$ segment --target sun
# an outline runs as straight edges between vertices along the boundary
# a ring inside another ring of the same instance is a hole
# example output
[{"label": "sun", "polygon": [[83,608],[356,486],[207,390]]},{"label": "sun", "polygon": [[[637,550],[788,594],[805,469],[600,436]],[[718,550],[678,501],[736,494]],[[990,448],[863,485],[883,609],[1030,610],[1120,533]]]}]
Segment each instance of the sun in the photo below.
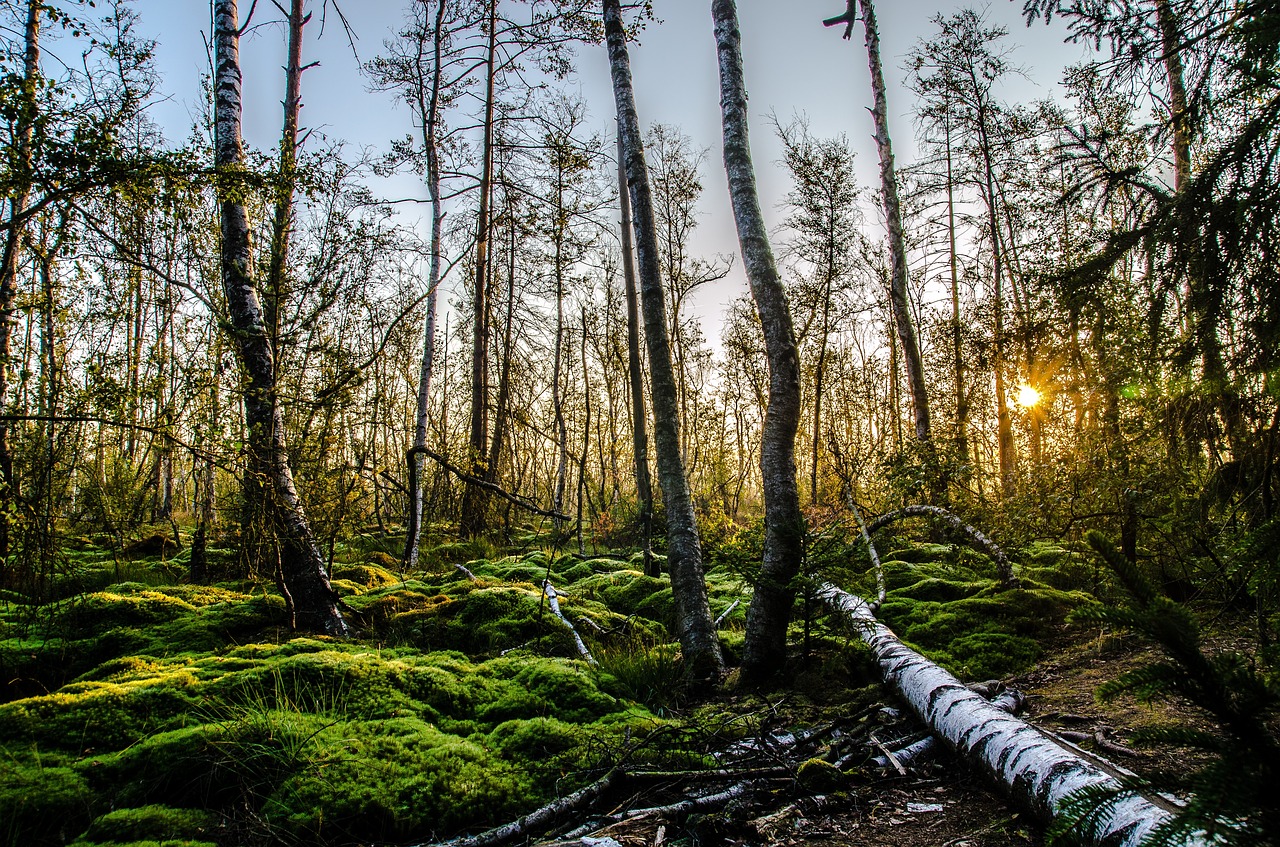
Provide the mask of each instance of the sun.
[{"label": "sun", "polygon": [[1029,384],[1022,384],[1018,389],[1016,400],[1017,404],[1024,408],[1030,408],[1039,404],[1042,399],[1042,393]]}]

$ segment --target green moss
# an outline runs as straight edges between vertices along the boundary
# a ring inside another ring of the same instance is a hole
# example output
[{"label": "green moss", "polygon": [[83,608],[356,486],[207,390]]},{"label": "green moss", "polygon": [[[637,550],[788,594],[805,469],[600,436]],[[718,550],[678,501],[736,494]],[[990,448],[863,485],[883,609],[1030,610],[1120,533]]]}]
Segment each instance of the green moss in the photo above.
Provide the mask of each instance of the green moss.
[{"label": "green moss", "polygon": [[[335,569],[332,575],[332,580],[346,580],[358,584],[366,589],[378,589],[402,584],[402,580],[386,567],[375,564],[364,564],[362,565],[350,565]],[[393,560],[390,567],[397,567],[398,563]]]},{"label": "green moss", "polygon": [[214,829],[215,821],[212,815],[205,811],[194,809],[183,809],[160,805],[150,805],[137,808],[118,809],[95,819],[79,840],[91,842],[134,842],[147,840],[160,841],[195,839],[207,834]]},{"label": "green moss", "polygon": [[167,728],[197,706],[199,701],[192,691],[195,676],[179,669],[173,672],[140,675],[123,681],[86,681],[69,684],[54,693],[0,705],[0,738],[17,739],[44,747],[68,749],[115,749],[132,743],[159,729]]},{"label": "green moss", "polygon": [[885,558],[910,563],[924,563],[949,560],[955,555],[955,549],[954,545],[931,543],[913,543],[903,548],[894,550]]},{"label": "green moss", "polygon": [[59,623],[64,635],[71,637],[87,637],[121,627],[133,627],[173,620],[195,610],[194,606],[177,597],[151,590],[134,590],[133,585],[126,585],[123,591],[103,591],[86,595],[69,604],[59,617]]},{"label": "green moss", "polygon": [[942,602],[959,600],[972,596],[986,587],[982,582],[965,582],[931,577],[927,577],[917,582],[898,589],[896,593],[900,596],[907,597],[917,600]]},{"label": "green moss", "polygon": [[17,846],[22,845],[61,844],[82,830],[90,820],[99,799],[80,774],[68,767],[43,764],[41,758],[33,755],[15,756],[6,752],[0,755],[0,843]]},{"label": "green moss", "polygon": [[1063,622],[1071,609],[1089,601],[1087,595],[1026,583],[1030,587],[1010,590],[995,583],[961,583],[929,578],[891,592],[879,611],[879,617],[904,638],[965,679],[1001,677],[1023,670],[1038,658],[1041,651],[1035,639]]},{"label": "green moss", "polygon": [[1041,656],[1042,651],[1038,643],[1032,638],[1000,632],[979,632],[954,638],[949,644],[946,651],[950,658],[950,665],[966,678],[980,680],[1006,677],[1028,667]]},{"label": "green moss", "polygon": [[662,578],[654,578],[634,570],[618,570],[613,572],[601,573],[580,580],[573,586],[575,593],[582,597],[600,602],[616,613],[626,616],[637,615],[647,618],[673,630],[674,622],[674,603],[669,581]]},{"label": "green moss", "polygon": [[359,832],[376,840],[405,838],[426,831],[451,831],[460,827],[489,824],[506,820],[539,801],[550,786],[538,786],[527,772],[513,767],[479,743],[448,735],[421,721],[402,719],[376,723],[352,724],[334,728],[334,737],[343,741],[324,747],[321,767],[303,769],[284,780],[265,803],[264,813],[270,821],[298,837],[322,839],[339,832]]},{"label": "green moss", "polygon": [[480,673],[512,684],[505,698],[480,706],[476,714],[481,720],[496,723],[515,717],[528,717],[538,715],[553,715],[562,720],[583,723],[589,722],[621,707],[616,698],[600,690],[584,663],[559,659],[538,659],[503,657],[486,662],[478,668]]}]

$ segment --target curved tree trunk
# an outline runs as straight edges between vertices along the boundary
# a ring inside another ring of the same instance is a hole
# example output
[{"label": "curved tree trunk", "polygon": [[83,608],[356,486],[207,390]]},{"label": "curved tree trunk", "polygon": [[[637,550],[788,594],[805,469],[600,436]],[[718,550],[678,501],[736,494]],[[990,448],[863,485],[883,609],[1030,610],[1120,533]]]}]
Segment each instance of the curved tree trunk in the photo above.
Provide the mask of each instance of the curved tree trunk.
[{"label": "curved tree trunk", "polygon": [[[850,620],[873,653],[886,681],[941,740],[997,781],[1015,801],[1046,821],[1062,812],[1071,795],[1086,789],[1121,792],[1120,800],[1082,819],[1080,835],[1087,844],[1106,844],[1115,847],[1137,847],[1154,829],[1172,816],[1173,804],[1123,791],[1119,770],[1102,760],[1069,747],[1022,720],[1007,713],[962,684],[956,677],[907,647],[873,615],[865,601],[827,583],[818,590],[818,597]],[[1207,847],[1207,839],[1188,839],[1188,846]]]},{"label": "curved tree trunk", "polygon": [[749,146],[747,103],[735,0],[713,0],[712,9],[719,62],[725,167],[744,264],[764,334],[770,375],[768,402],[761,439],[761,465],[765,518],[762,565],[748,612],[742,666],[742,681],[750,685],[778,672],[786,660],[786,632],[794,602],[795,582],[803,557],[804,528],[796,479],[795,446],[801,407],[799,359],[790,310],[771,249],[759,201]]},{"label": "curved tree trunk", "polygon": [[[246,206],[223,188],[219,197],[221,234],[221,277],[235,349],[245,378],[244,405],[250,452],[258,455],[265,472],[276,529],[280,533],[282,578],[296,628],[345,636],[347,629],[298,494],[287,455],[283,423],[275,383],[275,360],[258,293],[249,272],[252,265],[249,221]],[[214,0],[215,64],[215,164],[222,174],[233,175],[245,167],[241,135],[241,83],[237,0]]]},{"label": "curved tree trunk", "polygon": [[723,672],[723,661],[709,608],[698,529],[680,451],[679,406],[667,334],[667,323],[660,271],[654,211],[631,78],[630,66],[619,0],[602,0],[606,39],[633,212],[641,296],[649,358],[657,462],[668,525],[668,559],[683,656],[690,680],[703,681],[718,678]]},{"label": "curved tree trunk", "polygon": [[944,508],[930,505],[908,505],[899,510],[883,515],[873,521],[865,530],[868,535],[899,520],[911,517],[929,517],[945,521],[955,532],[965,535],[995,562],[998,576],[1002,584],[1008,587],[1016,587],[1018,581],[1013,573],[1012,564],[1001,548],[987,535]]}]

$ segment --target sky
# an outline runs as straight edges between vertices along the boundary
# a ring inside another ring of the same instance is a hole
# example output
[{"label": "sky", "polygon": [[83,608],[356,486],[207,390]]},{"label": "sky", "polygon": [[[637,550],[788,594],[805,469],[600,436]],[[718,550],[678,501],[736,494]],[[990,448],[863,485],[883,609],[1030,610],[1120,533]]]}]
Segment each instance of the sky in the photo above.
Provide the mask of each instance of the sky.
[{"label": "sky", "polygon": [[[765,214],[776,227],[786,215],[780,208],[789,187],[769,118],[774,113],[785,123],[796,115],[806,116],[816,136],[847,135],[856,152],[859,181],[870,189],[878,186],[878,157],[872,137],[871,92],[860,24],[849,41],[842,40],[843,27],[823,28],[821,20],[843,13],[844,0],[738,0],[750,110],[752,147]],[[703,168],[702,219],[693,247],[695,256],[735,255],[737,244],[721,159],[719,96],[709,0],[653,0],[659,23],[649,25],[630,52],[641,124],[660,122],[678,126],[708,153]],[[377,55],[404,19],[406,0],[338,0],[355,33],[354,49],[331,6],[322,11],[321,0],[309,0],[316,17],[309,27],[303,61],[320,63],[304,75],[302,126],[346,143],[351,150],[386,150],[391,140],[414,132],[408,108],[389,94],[373,91],[359,64]],[[163,99],[151,108],[151,117],[175,144],[187,136],[200,108],[200,79],[208,70],[209,3],[198,0],[135,0],[140,35],[154,39]],[[901,167],[915,160],[912,94],[904,88],[906,57],[913,46],[933,33],[931,18],[975,4],[942,0],[882,0],[877,9],[895,155]],[[1087,58],[1087,47],[1065,43],[1061,24],[1025,26],[1019,0],[994,0],[984,8],[990,21],[1009,29],[1013,63],[1025,69],[1025,78],[1014,78],[1002,96],[1021,103],[1054,95],[1063,67]],[[278,143],[283,83],[284,30],[276,24],[253,29],[242,41],[246,143],[269,150]],[[580,91],[590,106],[592,124],[612,137],[613,99],[604,46],[585,46],[578,49],[577,73],[565,84]],[[708,339],[718,339],[721,312],[747,288],[739,260],[729,278],[701,288],[690,307],[704,318]],[[388,195],[426,197],[415,177],[407,176],[377,187]],[[260,1],[255,21],[280,17],[269,0]],[[404,214],[419,215],[417,206],[406,205]],[[242,17],[252,0],[240,0]]]}]

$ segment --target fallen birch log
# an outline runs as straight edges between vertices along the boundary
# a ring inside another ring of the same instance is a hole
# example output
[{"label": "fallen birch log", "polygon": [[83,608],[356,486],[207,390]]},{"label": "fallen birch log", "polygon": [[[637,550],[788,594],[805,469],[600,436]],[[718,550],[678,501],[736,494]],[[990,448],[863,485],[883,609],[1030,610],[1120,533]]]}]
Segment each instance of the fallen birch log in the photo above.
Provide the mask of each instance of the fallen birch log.
[{"label": "fallen birch log", "polygon": [[[1062,813],[1069,798],[1084,790],[1114,790],[1118,799],[1081,819],[1078,834],[1085,843],[1122,847],[1136,847],[1157,827],[1171,818],[1178,807],[1162,798],[1137,795],[1123,786],[1118,776],[1122,771],[1097,758],[1086,759],[1024,721],[997,708],[945,670],[904,645],[888,628],[876,619],[866,601],[825,582],[816,593],[819,598],[851,621],[875,656],[886,683],[895,690],[936,736],[998,781],[1015,800],[1046,821]],[[1209,847],[1213,843],[1206,837],[1189,837],[1186,847]]]},{"label": "fallen birch log", "polygon": [[543,831],[573,812],[589,806],[623,779],[625,775],[623,771],[615,768],[596,781],[570,794],[549,803],[514,821],[475,835],[461,837],[416,847],[499,847],[519,839],[527,839],[532,835]]},{"label": "fallen birch log", "polygon": [[[887,754],[873,757],[870,762],[875,766],[885,770],[894,765],[904,768],[911,767],[923,759],[932,755],[941,744],[936,735],[930,734],[904,747],[892,751],[892,762]],[[1015,690],[1007,690],[989,701],[992,706],[1006,713],[1015,714],[1025,701],[1021,693]],[[837,762],[837,767],[841,767],[841,762]]]}]

